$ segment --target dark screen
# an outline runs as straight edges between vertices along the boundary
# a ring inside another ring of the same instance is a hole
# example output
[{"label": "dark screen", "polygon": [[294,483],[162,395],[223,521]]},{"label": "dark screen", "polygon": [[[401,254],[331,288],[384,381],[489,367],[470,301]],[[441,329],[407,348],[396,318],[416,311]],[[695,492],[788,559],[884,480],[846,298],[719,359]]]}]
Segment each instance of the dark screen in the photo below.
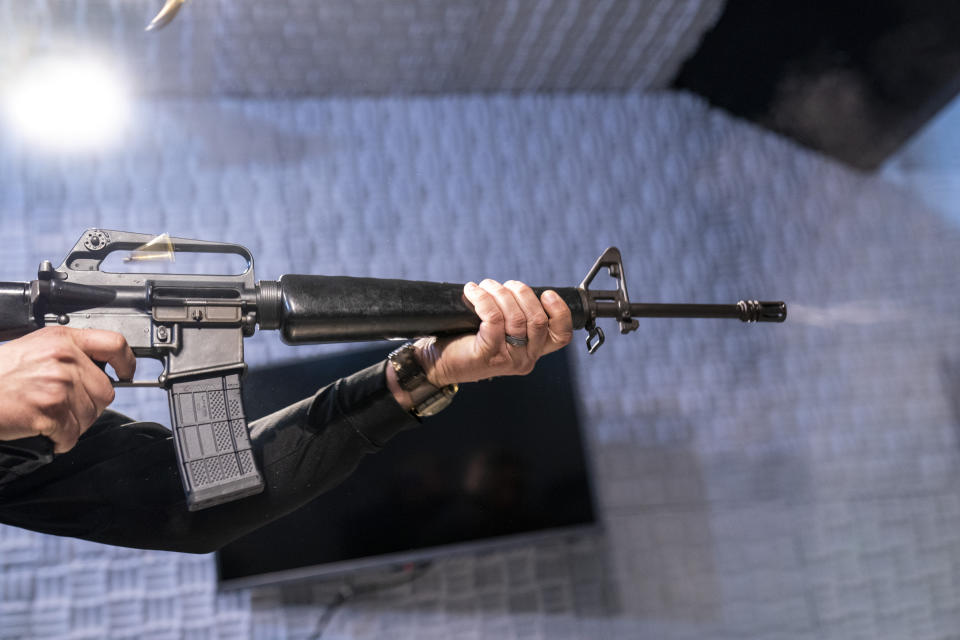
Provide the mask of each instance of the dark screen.
[{"label": "dark screen", "polygon": [[[224,547],[218,554],[219,579],[226,580],[454,544],[595,522],[570,366],[563,350],[541,359],[532,375],[504,378],[465,385],[450,406],[418,428],[398,434],[382,451],[367,457],[345,482],[297,511]],[[382,359],[391,347],[381,347],[249,371],[244,381],[247,416],[253,420],[314,393],[319,386]]]}]

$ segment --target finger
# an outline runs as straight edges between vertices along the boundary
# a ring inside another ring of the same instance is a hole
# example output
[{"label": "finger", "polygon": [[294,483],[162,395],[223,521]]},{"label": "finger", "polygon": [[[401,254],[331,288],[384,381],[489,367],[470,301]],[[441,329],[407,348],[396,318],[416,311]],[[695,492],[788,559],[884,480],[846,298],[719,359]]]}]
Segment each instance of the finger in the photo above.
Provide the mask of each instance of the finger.
[{"label": "finger", "polygon": [[133,378],[136,366],[136,360],[129,346],[123,336],[114,332],[95,329],[86,329],[78,331],[74,331],[69,334],[77,346],[91,359],[108,363],[112,366],[121,380],[129,380]]},{"label": "finger", "polygon": [[71,399],[71,406],[73,407],[81,429],[81,433],[87,430],[109,404],[113,401],[115,394],[114,390],[107,376],[87,358],[83,358],[86,362],[76,372],[73,395]]},{"label": "finger", "polygon": [[549,318],[537,296],[530,287],[521,282],[512,280],[504,283],[504,287],[512,292],[526,318],[526,335],[529,341],[526,351],[535,356],[541,354],[545,343],[548,338],[548,328]]},{"label": "finger", "polygon": [[474,282],[468,282],[464,288],[464,295],[470,303],[474,305],[474,310],[481,320],[474,345],[487,360],[501,351],[505,343],[504,317],[493,296],[488,293]]},{"label": "finger", "polygon": [[81,430],[75,414],[69,410],[54,415],[44,416],[37,431],[54,442],[54,453],[59,454],[64,453],[73,448],[79,438]]},{"label": "finger", "polygon": [[572,315],[569,307],[557,293],[551,290],[547,290],[542,294],[540,299],[549,318],[548,325],[548,339],[543,353],[549,353],[557,350],[565,346],[571,341],[573,334]]},{"label": "finger", "polygon": [[95,362],[88,357],[77,357],[78,373],[75,386],[79,393],[88,398],[95,408],[94,420],[114,399],[115,393],[110,378]]},{"label": "finger", "polygon": [[54,453],[65,453],[74,447],[85,429],[84,428],[80,418],[75,409],[71,406],[69,410],[69,421],[65,422],[65,427],[58,432],[59,439],[55,441]]},{"label": "finger", "polygon": [[525,315],[513,293],[508,289],[498,282],[490,279],[485,279],[479,285],[483,290],[493,296],[504,318],[504,333],[519,338],[527,337],[527,321]]}]

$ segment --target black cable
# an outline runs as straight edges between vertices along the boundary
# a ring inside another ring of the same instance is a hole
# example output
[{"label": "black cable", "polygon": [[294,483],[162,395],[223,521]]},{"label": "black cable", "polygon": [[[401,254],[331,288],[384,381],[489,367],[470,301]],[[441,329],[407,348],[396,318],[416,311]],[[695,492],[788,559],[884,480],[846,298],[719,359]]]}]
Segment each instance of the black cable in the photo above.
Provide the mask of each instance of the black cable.
[{"label": "black cable", "polygon": [[433,565],[432,560],[404,565],[403,574],[399,580],[369,582],[355,586],[348,584],[342,585],[335,596],[326,607],[318,620],[314,633],[310,636],[310,640],[321,640],[322,636],[338,611],[344,603],[359,596],[367,595],[379,591],[411,583],[424,575]]},{"label": "black cable", "polygon": [[354,595],[347,584],[343,586],[338,592],[334,599],[328,604],[318,621],[314,634],[311,639],[316,640],[320,640],[322,636],[337,610],[348,600]]}]

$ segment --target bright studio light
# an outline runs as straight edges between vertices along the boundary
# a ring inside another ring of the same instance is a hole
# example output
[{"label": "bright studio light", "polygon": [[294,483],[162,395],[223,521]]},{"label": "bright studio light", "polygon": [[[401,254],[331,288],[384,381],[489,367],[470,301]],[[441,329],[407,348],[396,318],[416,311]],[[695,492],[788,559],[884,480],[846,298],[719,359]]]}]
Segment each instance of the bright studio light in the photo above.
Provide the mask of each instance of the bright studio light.
[{"label": "bright studio light", "polygon": [[126,88],[119,75],[108,66],[94,59],[72,58],[46,59],[27,65],[3,88],[6,115],[13,132],[29,143],[46,149],[76,151],[101,149],[116,141],[125,128],[129,115],[129,100]]}]

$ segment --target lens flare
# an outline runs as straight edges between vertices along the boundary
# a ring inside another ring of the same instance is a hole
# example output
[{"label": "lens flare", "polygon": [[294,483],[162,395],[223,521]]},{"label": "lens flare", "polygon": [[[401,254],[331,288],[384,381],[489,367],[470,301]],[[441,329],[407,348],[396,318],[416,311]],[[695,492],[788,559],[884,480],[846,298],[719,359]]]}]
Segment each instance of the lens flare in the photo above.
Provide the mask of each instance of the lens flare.
[{"label": "lens flare", "polygon": [[111,146],[121,138],[129,119],[130,103],[127,87],[116,70],[93,58],[71,57],[39,59],[25,66],[3,86],[3,99],[8,125],[17,136],[34,146],[52,150],[76,151],[99,150]]}]

